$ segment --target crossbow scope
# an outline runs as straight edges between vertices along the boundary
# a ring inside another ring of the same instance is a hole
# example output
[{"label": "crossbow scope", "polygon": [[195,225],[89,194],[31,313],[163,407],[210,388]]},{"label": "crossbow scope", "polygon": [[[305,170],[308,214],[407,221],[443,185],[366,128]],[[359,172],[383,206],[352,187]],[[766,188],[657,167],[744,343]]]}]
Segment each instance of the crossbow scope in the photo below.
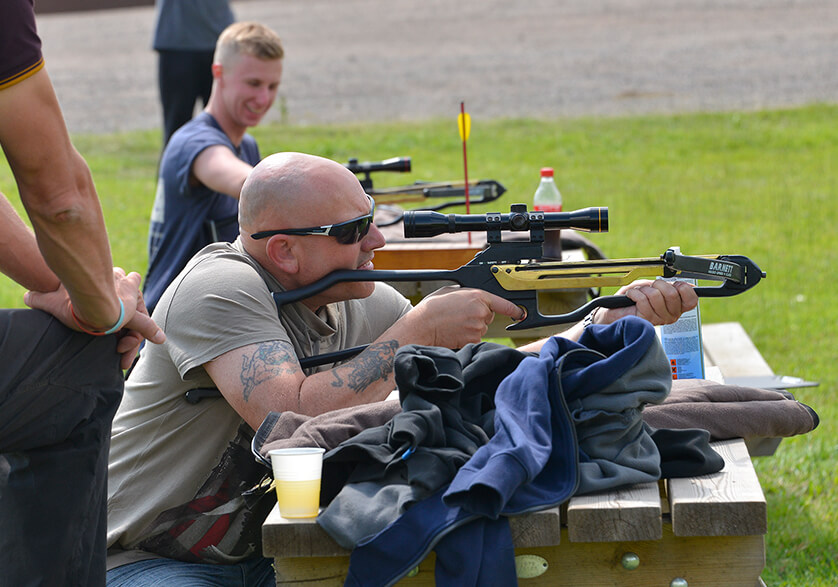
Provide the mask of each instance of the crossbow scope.
[{"label": "crossbow scope", "polygon": [[355,174],[364,174],[363,178],[359,180],[364,188],[368,190],[372,188],[372,180],[369,173],[382,171],[395,172],[411,172],[411,157],[394,157],[382,161],[364,162],[359,162],[357,158],[350,158],[348,162],[344,166]]},{"label": "crossbow scope", "polygon": [[409,211],[404,213],[404,237],[430,237],[442,234],[472,231],[524,231],[570,229],[588,232],[608,232],[608,209],[604,207],[593,207],[567,212],[550,212],[528,211],[523,204],[511,205],[510,213],[462,214],[446,214],[430,211]]}]

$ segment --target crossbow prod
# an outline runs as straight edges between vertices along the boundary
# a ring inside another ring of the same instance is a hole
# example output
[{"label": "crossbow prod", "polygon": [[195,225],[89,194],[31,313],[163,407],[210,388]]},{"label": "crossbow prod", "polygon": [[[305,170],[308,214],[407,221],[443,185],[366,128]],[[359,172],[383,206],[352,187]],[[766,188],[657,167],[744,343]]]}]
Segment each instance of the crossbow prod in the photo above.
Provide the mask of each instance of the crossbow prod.
[{"label": "crossbow prod", "polygon": [[[273,294],[277,307],[313,296],[340,282],[355,281],[450,281],[465,287],[482,289],[511,301],[526,311],[525,318],[508,326],[506,330],[521,330],[578,321],[596,307],[614,308],[631,306],[634,302],[624,295],[601,296],[568,313],[542,316],[538,308],[538,292],[558,289],[621,286],[640,278],[676,277],[723,282],[717,286],[699,286],[694,289],[700,297],[725,297],[739,294],[755,286],[766,275],[754,262],[741,255],[685,256],[672,247],[658,257],[574,262],[541,261],[545,230],[572,229],[589,232],[608,232],[608,208],[588,208],[570,212],[548,213],[528,211],[525,204],[513,204],[509,214],[462,215],[423,211],[405,212],[404,237],[429,237],[441,234],[468,231],[486,231],[488,246],[465,265],[453,270],[338,270],[307,286],[297,289]],[[529,231],[529,239],[502,241],[502,231],[521,232]]]}]

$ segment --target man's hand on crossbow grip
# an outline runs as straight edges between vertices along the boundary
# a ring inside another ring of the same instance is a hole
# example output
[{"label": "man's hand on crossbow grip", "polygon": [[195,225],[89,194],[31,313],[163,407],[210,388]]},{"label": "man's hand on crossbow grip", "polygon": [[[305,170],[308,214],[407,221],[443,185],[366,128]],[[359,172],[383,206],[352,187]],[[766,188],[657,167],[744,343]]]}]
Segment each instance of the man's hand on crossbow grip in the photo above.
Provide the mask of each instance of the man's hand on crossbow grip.
[{"label": "man's hand on crossbow grip", "polygon": [[671,282],[663,280],[639,280],[618,290],[617,295],[627,295],[635,304],[624,308],[607,309],[601,308],[595,316],[595,322],[605,324],[610,323],[626,315],[634,315],[646,319],[654,325],[670,324],[675,322],[683,313],[695,308],[698,302],[698,297],[692,285],[686,282],[680,281]]},{"label": "man's hand on crossbow grip", "polygon": [[515,304],[498,296],[482,290],[448,285],[425,297],[409,314],[416,329],[424,333],[425,344],[456,349],[470,343],[477,343],[484,336],[496,313],[508,316],[516,320],[524,319],[524,311]]}]

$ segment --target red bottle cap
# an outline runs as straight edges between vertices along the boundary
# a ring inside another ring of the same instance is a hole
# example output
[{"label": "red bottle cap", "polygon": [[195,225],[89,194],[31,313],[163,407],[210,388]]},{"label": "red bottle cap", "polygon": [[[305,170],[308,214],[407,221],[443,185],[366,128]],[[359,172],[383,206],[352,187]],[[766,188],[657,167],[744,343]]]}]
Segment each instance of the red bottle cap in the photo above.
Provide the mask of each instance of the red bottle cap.
[{"label": "red bottle cap", "polygon": [[545,167],[541,168],[541,177],[552,177],[554,176],[554,172],[553,168],[549,167]]}]

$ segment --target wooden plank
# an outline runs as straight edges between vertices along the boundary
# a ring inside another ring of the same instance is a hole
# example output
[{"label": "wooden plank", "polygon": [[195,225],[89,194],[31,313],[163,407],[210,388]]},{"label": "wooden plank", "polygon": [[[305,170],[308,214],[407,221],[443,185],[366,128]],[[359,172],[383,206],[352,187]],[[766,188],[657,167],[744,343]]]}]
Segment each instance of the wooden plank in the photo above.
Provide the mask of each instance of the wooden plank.
[{"label": "wooden plank", "polygon": [[[521,585],[529,587],[600,587],[604,585],[670,585],[673,579],[682,578],[690,585],[712,585],[716,587],[755,587],[765,563],[763,536],[701,537],[678,537],[673,535],[670,527],[666,524],[662,540],[622,542],[574,543],[569,541],[564,529],[562,546],[515,549],[516,557],[528,555],[541,557],[547,564],[547,571],[541,576],[521,580]],[[322,587],[338,587],[342,585],[349,566],[349,556],[324,558],[292,558],[276,560],[277,585],[308,585]],[[435,558],[432,552],[419,566],[414,576],[407,577],[396,584],[408,587],[434,585],[434,570]],[[622,565],[623,556],[634,553],[639,559],[639,566],[632,571]]]},{"label": "wooden plank", "polygon": [[[765,564],[763,536],[721,537],[675,537],[668,525],[664,525],[662,539],[649,541],[575,543],[568,540],[559,547],[549,547],[534,549],[516,549],[516,556],[531,554],[543,557],[549,566],[545,575],[521,582],[522,587],[600,587],[604,585],[626,586],[669,585],[676,578],[685,579],[689,585],[711,585],[715,587],[754,587]],[[621,563],[626,554],[636,554],[640,563],[636,569],[628,570]]]},{"label": "wooden plank", "polygon": [[393,243],[375,251],[374,264],[376,269],[383,270],[408,269],[455,269],[469,262],[483,248],[468,245],[428,243],[424,248],[420,249],[409,244],[401,243]]},{"label": "wooden plank", "polygon": [[[287,519],[280,516],[278,509],[275,505],[262,527],[263,551],[266,556],[297,557],[322,557],[348,555],[349,551],[337,545],[324,529],[316,523],[315,519]],[[546,544],[559,544],[560,540],[561,519],[558,506],[548,509],[510,517],[510,527],[514,542],[517,546],[526,547],[542,546]]]},{"label": "wooden plank", "polygon": [[276,558],[274,562],[276,581],[277,586],[301,585],[321,587],[343,587],[349,566],[349,556],[336,557],[308,557]]},{"label": "wooden plank", "polygon": [[[280,559],[275,560],[276,580],[277,586],[305,585],[307,587],[343,587],[349,567],[349,556],[324,558],[310,557]],[[397,585],[406,587],[435,586],[435,555],[432,551],[410,575],[399,581]]]},{"label": "wooden plank", "polygon": [[472,233],[471,242],[467,233],[442,234],[431,238],[408,238],[404,236],[402,223],[381,228],[380,229],[386,240],[386,246],[375,251],[374,264],[376,269],[388,270],[405,269],[455,269],[471,261],[475,255],[485,248],[487,241],[485,232]]},{"label": "wooden plank", "polygon": [[767,510],[766,501],[744,442],[740,439],[712,443],[712,447],[725,459],[724,469],[718,473],[683,479],[669,479],[668,489],[673,531],[676,536],[733,536],[766,534],[767,528]]},{"label": "wooden plank", "polygon": [[547,509],[509,517],[510,527],[514,544],[518,547],[535,547],[547,544],[558,545],[561,540],[561,519],[559,506]]},{"label": "wooden plank", "polygon": [[[705,324],[702,328],[702,336],[705,354],[710,362],[720,370],[723,377],[774,375],[773,371],[764,359],[740,323],[736,322]],[[751,456],[769,456],[774,454],[782,439],[778,438],[755,437],[746,439],[746,445]]]},{"label": "wooden plank", "polygon": [[570,540],[574,542],[594,542],[640,540],[656,540],[662,537],[662,508],[658,484],[655,482],[636,485],[608,492],[603,492],[571,498],[567,510],[567,523]]},{"label": "wooden plank", "polygon": [[263,551],[265,556],[288,557],[313,557],[348,556],[349,551],[338,545],[314,519],[287,519],[280,516],[278,508],[275,504],[262,526]]},{"label": "wooden plank", "polygon": [[718,366],[724,377],[730,377],[750,375],[771,375],[773,372],[756,347],[740,323],[736,322],[706,324],[702,326],[702,335],[705,351],[714,365]]}]

